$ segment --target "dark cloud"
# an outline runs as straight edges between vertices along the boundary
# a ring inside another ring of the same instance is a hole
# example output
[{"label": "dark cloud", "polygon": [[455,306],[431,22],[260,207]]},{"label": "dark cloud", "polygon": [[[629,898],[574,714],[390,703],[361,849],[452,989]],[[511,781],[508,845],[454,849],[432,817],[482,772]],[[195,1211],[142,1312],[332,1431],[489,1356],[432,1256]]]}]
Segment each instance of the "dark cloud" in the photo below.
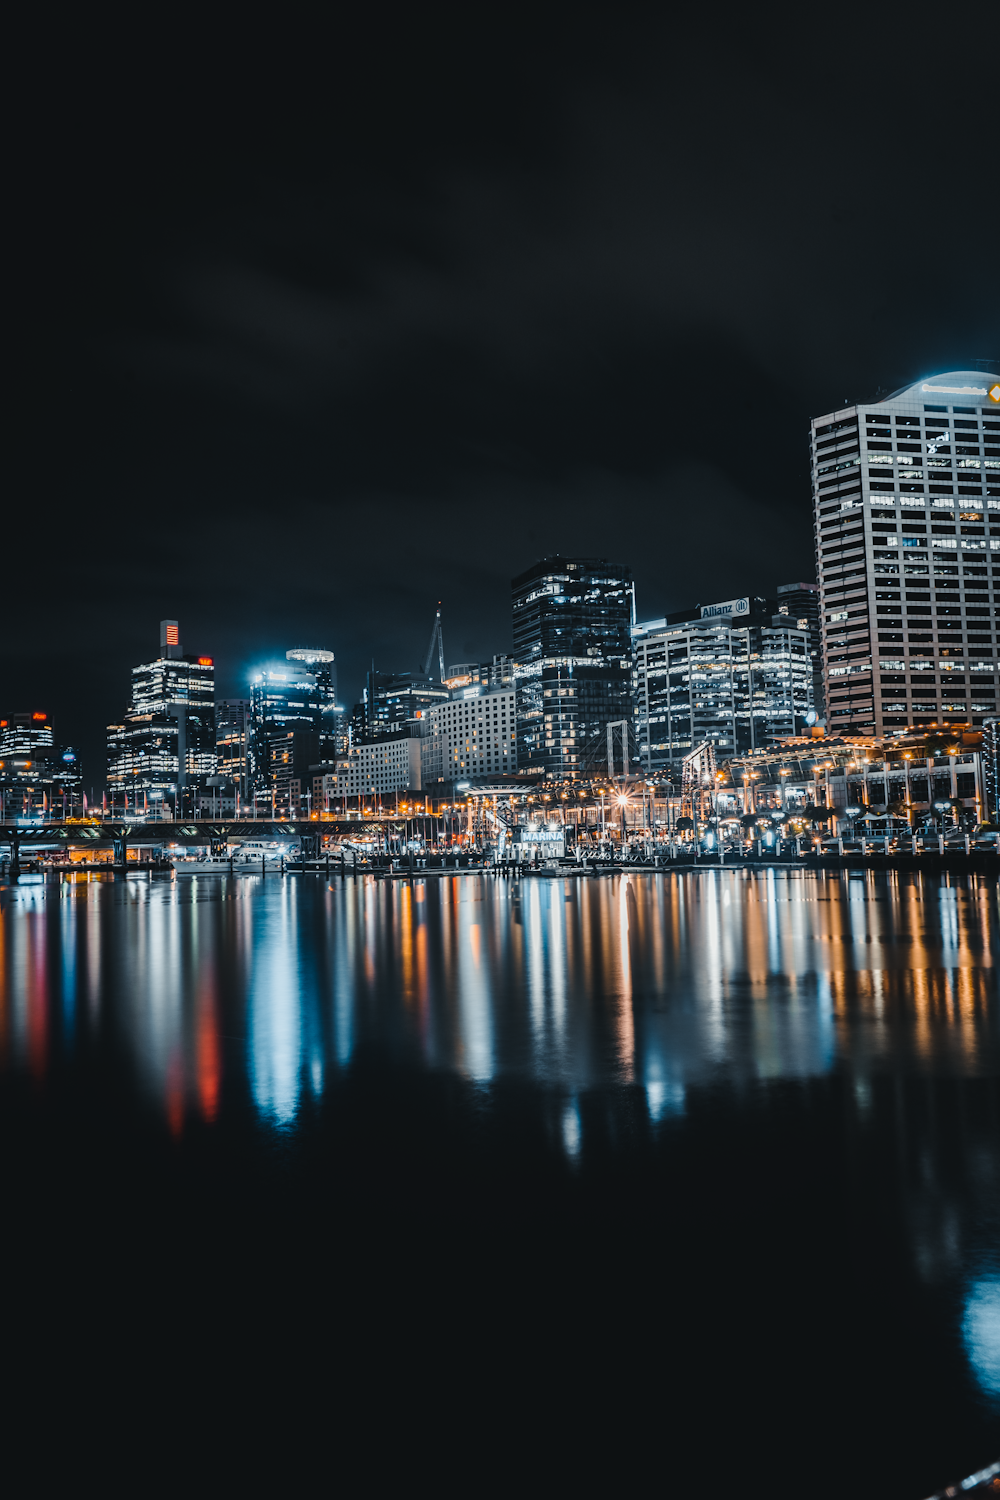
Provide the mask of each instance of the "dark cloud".
[{"label": "dark cloud", "polygon": [[383,667],[416,665],[438,597],[458,656],[509,647],[508,579],[545,550],[603,552],[634,563],[643,614],[813,574],[804,430],[811,414],[997,351],[997,312],[987,273],[997,217],[982,119],[941,75],[919,139],[899,129],[914,107],[899,82],[927,60],[917,38],[888,22],[866,21],[865,58],[892,51],[892,84],[827,32],[771,22],[659,23],[637,13],[577,11],[566,25],[503,11],[449,26],[440,17],[284,30],[279,37],[137,37],[135,67],[110,66],[91,35],[84,70],[54,56],[20,139],[18,469],[6,540],[12,625],[0,649],[3,701],[44,699],[97,763],[103,723],[122,706],[130,664],[151,649],[161,615],[180,616],[188,642],[217,656],[223,689],[238,692],[251,662],[305,639],[334,647],[348,699],[372,654]]}]

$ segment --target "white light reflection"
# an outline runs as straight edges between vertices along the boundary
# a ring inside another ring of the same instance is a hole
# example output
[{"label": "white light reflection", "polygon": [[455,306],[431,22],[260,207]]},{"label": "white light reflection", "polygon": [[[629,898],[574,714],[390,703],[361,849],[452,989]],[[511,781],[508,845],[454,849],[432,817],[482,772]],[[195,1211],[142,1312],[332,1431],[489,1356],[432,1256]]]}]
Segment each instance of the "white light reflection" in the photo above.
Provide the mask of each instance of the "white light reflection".
[{"label": "white light reflection", "polygon": [[962,1336],[968,1358],[980,1387],[989,1395],[1000,1396],[1000,1277],[992,1276],[974,1282],[966,1302],[962,1327]]},{"label": "white light reflection", "polygon": [[471,920],[472,903],[461,903],[458,909],[458,991],[461,1056],[464,1071],[477,1082],[488,1082],[494,1072],[492,1023],[487,960],[482,948],[484,927]]},{"label": "white light reflection", "polygon": [[684,1115],[686,1103],[686,1091],[682,1082],[662,1077],[658,1065],[653,1062],[648,1071],[645,1086],[648,1112],[651,1120],[658,1124],[667,1115]]},{"label": "white light reflection", "polygon": [[295,1118],[299,1102],[302,1029],[299,976],[297,971],[294,921],[286,900],[270,920],[261,922],[256,942],[248,1008],[251,1083],[258,1110],[276,1124],[285,1125]]},{"label": "white light reflection", "polygon": [[563,1144],[566,1153],[573,1161],[578,1157],[582,1142],[582,1125],[578,1107],[574,1099],[563,1111],[561,1124]]}]

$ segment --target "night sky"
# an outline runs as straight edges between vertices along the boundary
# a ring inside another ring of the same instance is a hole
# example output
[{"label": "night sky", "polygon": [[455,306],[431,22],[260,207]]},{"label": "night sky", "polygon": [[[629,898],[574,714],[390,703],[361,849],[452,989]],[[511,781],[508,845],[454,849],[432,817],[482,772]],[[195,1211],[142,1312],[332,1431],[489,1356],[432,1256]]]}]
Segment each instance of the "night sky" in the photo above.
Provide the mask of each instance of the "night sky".
[{"label": "night sky", "polygon": [[168,13],[148,32],[85,17],[41,20],[14,63],[22,98],[9,139],[13,323],[12,474],[4,516],[3,707],[47,707],[60,737],[82,747],[87,785],[103,781],[103,726],[126,708],[130,665],[156,653],[160,617],[179,618],[185,648],[216,657],[220,695],[245,695],[250,666],[300,643],[335,649],[344,703],[357,698],[368,659],[387,670],[418,666],[441,598],[448,661],[510,650],[509,579],[547,551],[602,554],[634,564],[640,617],[814,576],[806,440],[810,416],[998,353],[997,200],[988,45],[938,11],[880,22],[861,12],[828,12],[823,23],[703,8],[704,25],[616,5],[603,10],[367,11],[364,26],[325,11],[274,12],[261,30],[234,12],[225,29]]}]

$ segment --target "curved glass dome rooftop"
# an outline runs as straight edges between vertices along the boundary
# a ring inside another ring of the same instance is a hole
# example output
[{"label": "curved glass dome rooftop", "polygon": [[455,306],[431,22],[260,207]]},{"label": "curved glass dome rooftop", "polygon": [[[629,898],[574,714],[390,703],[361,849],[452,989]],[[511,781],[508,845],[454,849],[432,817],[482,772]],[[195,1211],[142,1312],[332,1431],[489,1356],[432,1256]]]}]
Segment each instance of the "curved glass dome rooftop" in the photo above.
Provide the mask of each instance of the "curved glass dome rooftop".
[{"label": "curved glass dome rooftop", "polygon": [[881,400],[878,404],[909,398],[915,401],[934,401],[939,399],[943,404],[959,401],[971,405],[988,402],[995,403],[1000,407],[1000,374],[981,371],[959,370],[928,376],[907,387],[901,388]]}]

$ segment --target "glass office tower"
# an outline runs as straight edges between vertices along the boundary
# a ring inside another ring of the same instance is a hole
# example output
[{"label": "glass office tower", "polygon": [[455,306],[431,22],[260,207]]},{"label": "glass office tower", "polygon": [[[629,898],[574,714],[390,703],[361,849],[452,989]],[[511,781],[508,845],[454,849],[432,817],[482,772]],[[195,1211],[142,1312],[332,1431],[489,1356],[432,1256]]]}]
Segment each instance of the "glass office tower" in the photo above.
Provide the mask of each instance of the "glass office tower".
[{"label": "glass office tower", "polygon": [[285,662],[260,668],[252,677],[248,747],[248,779],[255,798],[281,812],[298,815],[300,798],[311,788],[311,767],[335,762],[340,719],[335,699],[334,653],[320,648],[295,648],[287,652]]},{"label": "glass office tower", "polygon": [[850,407],[813,419],[810,433],[815,543],[821,596],[825,686],[829,729],[879,735],[932,726],[979,725],[997,709],[997,586],[1000,561],[1000,378],[994,373],[955,371],[924,379],[878,402]]},{"label": "glass office tower", "polygon": [[357,743],[369,742],[398,735],[410,721],[420,717],[436,705],[448,702],[450,695],[448,686],[422,673],[406,672],[393,674],[370,670],[367,675],[359,723],[356,717],[352,740]]},{"label": "glass office tower", "polygon": [[825,698],[823,680],[823,655],[820,616],[820,591],[817,583],[795,582],[777,585],[777,600],[779,613],[785,614],[800,627],[805,622],[809,638],[809,652],[813,673],[813,706],[820,720],[825,716]]},{"label": "glass office tower", "polygon": [[520,770],[541,770],[551,778],[573,777],[606,765],[607,724],[631,719],[631,626],[634,619],[634,587],[631,568],[595,558],[565,558],[555,555],[543,559],[511,581],[517,714],[517,763]]},{"label": "glass office tower", "polygon": [[248,751],[248,736],[250,709],[250,699],[225,699],[216,701],[215,709],[217,773],[238,788],[243,798],[247,795]]},{"label": "glass office tower", "polygon": [[634,654],[633,681],[635,729],[640,765],[649,775],[679,769],[683,758],[700,745],[712,744],[718,759],[765,748],[805,732],[814,701],[808,627],[778,611],[774,601],[746,596],[636,625],[633,630]]}]

